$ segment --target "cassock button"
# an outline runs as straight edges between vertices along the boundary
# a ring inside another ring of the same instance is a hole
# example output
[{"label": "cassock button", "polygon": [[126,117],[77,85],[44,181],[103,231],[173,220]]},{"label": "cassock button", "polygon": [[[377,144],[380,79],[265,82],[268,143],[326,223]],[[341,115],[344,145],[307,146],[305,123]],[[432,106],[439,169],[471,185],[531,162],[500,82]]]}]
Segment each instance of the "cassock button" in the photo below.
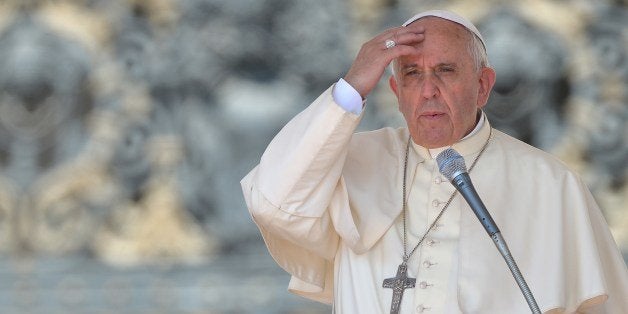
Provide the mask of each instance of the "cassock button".
[{"label": "cassock button", "polygon": [[423,262],[424,267],[429,268],[432,266],[437,264],[438,263],[434,263],[428,260],[427,260]]},{"label": "cassock button", "polygon": [[439,176],[438,176],[434,179],[434,183],[436,184],[440,184],[445,181]]},{"label": "cassock button", "polygon": [[419,287],[422,289],[426,289],[428,287],[433,285],[431,284],[429,284],[425,281],[423,281],[419,283]]},{"label": "cassock button", "polygon": [[417,307],[417,312],[419,313],[423,313],[429,310],[430,308],[431,307],[427,307],[422,304]]},{"label": "cassock button", "polygon": [[427,245],[431,247],[432,246],[433,246],[439,242],[435,240],[434,240],[430,238],[430,239],[427,240]]},{"label": "cassock button", "polygon": [[433,207],[439,207],[440,203],[440,201],[435,199],[432,203]]}]

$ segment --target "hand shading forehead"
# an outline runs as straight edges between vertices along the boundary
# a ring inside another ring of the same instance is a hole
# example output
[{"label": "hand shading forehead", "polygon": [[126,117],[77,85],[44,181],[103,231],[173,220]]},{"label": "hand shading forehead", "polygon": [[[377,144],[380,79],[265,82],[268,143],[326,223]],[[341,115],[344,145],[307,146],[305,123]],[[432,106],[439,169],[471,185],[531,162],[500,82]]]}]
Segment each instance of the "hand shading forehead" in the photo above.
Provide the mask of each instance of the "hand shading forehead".
[{"label": "hand shading forehead", "polygon": [[461,26],[452,22],[434,17],[426,17],[414,22],[422,25],[425,29],[425,39],[415,45],[418,53],[399,57],[399,64],[405,66],[409,64],[415,64],[419,66],[425,66],[432,67],[441,64],[453,64],[468,60],[464,59],[468,56],[468,45],[471,34]]}]

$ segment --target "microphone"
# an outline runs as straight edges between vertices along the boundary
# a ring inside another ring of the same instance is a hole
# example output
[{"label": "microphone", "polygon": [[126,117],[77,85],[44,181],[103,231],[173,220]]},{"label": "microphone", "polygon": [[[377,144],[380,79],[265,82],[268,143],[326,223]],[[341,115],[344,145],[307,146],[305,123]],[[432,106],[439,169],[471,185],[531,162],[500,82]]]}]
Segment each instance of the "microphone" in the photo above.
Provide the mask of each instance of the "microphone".
[{"label": "microphone", "polygon": [[491,238],[496,233],[500,231],[476,191],[472,183],[466,168],[465,162],[462,156],[452,148],[449,148],[437,155],[436,160],[440,171],[454,186],[465,199]]},{"label": "microphone", "polygon": [[524,279],[500,231],[476,191],[472,183],[462,156],[452,148],[448,148],[439,154],[436,159],[441,174],[447,178],[463,197],[467,202],[491,238],[504,259],[524,296],[532,312],[536,314],[541,312],[532,293]]}]

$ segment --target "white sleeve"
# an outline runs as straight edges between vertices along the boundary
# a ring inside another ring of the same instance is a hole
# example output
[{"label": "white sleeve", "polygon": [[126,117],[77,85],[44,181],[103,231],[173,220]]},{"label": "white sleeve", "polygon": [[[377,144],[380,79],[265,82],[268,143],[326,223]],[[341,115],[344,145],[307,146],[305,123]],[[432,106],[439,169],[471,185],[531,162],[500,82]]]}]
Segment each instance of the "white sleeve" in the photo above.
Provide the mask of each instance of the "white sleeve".
[{"label": "white sleeve", "polygon": [[[245,200],[253,220],[258,226],[270,253],[278,264],[289,273],[300,280],[317,287],[316,296],[311,294],[307,297],[330,302],[331,298],[330,290],[333,286],[333,280],[329,281],[329,273],[333,268],[332,261],[336,253],[340,237],[332,220],[331,212],[349,213],[348,196],[342,177],[342,172],[348,149],[348,145],[361,117],[345,110],[333,100],[331,87],[307,108],[291,120],[273,139],[262,156],[260,162],[241,182]],[[350,225],[346,227],[353,230],[356,226]],[[299,290],[294,285],[291,290]]]},{"label": "white sleeve", "polygon": [[338,82],[334,86],[332,93],[333,98],[336,103],[342,108],[347,111],[355,114],[360,115],[362,111],[364,106],[364,102],[361,97],[359,93],[348,83],[341,77]]}]

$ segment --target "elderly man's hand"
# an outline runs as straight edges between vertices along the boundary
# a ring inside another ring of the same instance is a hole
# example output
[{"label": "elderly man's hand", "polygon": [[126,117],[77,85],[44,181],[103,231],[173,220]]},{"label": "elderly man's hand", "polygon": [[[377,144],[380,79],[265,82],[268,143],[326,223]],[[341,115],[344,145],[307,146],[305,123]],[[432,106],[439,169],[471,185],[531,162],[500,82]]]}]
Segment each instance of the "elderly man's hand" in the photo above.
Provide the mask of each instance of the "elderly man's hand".
[{"label": "elderly man's hand", "polygon": [[[424,27],[410,24],[406,27],[400,27],[389,29],[378,35],[369,41],[363,44],[356,58],[344,79],[348,83],[365,99],[370,92],[374,89],[387,67],[393,59],[405,55],[409,55],[417,53],[417,44],[424,40]],[[393,40],[394,46],[388,48],[387,42]]]}]

